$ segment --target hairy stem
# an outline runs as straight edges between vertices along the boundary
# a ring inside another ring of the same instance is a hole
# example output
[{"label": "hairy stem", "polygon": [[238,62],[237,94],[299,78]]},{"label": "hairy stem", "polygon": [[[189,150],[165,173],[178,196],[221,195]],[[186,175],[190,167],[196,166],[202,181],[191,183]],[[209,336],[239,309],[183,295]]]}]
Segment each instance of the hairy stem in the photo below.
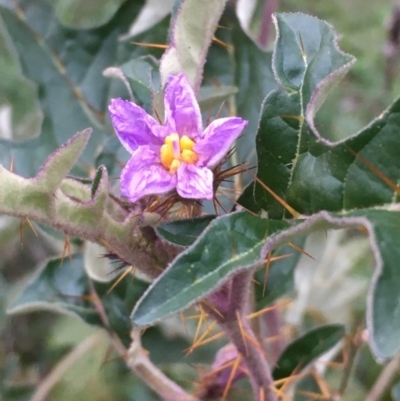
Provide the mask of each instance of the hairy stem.
[{"label": "hairy stem", "polygon": [[277,361],[286,346],[286,342],[284,336],[283,329],[282,316],[276,304],[275,306],[270,308],[271,309],[264,313],[260,317],[260,321],[262,336],[267,342],[264,347],[269,355],[270,355],[273,361]]},{"label": "hairy stem", "polygon": [[249,311],[249,300],[252,272],[246,271],[238,274],[232,279],[231,283],[209,297],[209,301],[213,306],[213,308],[207,308],[208,313],[216,320],[242,356],[242,359],[247,369],[252,386],[255,400],[274,401],[278,401],[274,389],[274,384],[270,368],[263,354],[263,349],[257,340],[246,316]]}]

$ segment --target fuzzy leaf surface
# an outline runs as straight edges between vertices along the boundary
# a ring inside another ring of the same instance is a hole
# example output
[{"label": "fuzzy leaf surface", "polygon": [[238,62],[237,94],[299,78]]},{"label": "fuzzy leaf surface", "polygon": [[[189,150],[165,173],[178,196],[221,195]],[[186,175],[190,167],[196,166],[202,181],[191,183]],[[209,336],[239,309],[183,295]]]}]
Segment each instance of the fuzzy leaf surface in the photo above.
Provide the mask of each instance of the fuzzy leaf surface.
[{"label": "fuzzy leaf surface", "polygon": [[[273,57],[273,66],[275,77],[282,88],[269,94],[265,100],[262,108],[256,142],[258,161],[258,178],[265,183],[277,194],[301,212],[309,214],[324,209],[337,211],[342,208],[333,205],[337,189],[335,186],[339,172],[333,177],[315,177],[308,179],[314,172],[322,174],[330,172],[327,163],[316,168],[311,163],[300,172],[306,176],[297,176],[298,166],[304,153],[319,156],[324,145],[329,146],[319,138],[313,124],[313,118],[329,90],[348,70],[354,62],[353,57],[342,52],[338,48],[333,30],[327,23],[310,16],[298,13],[294,14],[276,14],[275,21],[277,36]],[[267,210],[271,218],[280,218],[283,214],[283,208],[258,184],[251,190],[247,191],[247,197],[254,195],[258,209]],[[298,184],[308,190],[306,194],[298,192]],[[314,195],[315,187],[325,186],[324,190]],[[307,184],[303,183],[307,177]],[[324,198],[319,194],[323,192]]]},{"label": "fuzzy leaf surface", "polygon": [[376,266],[374,273],[367,310],[367,320],[371,346],[377,358],[382,359],[391,357],[400,350],[400,298],[394,295],[400,287],[400,271],[397,264],[400,259],[400,241],[397,234],[400,228],[400,210],[368,209],[337,215],[322,211],[303,220],[286,221],[265,219],[241,212],[219,217],[212,221],[195,242],[177,258],[152,284],[136,306],[132,316],[133,322],[140,326],[150,325],[163,318],[188,307],[228,280],[235,272],[261,265],[265,260],[267,253],[290,241],[314,231],[336,228],[365,227],[368,232]]},{"label": "fuzzy leaf surface", "polygon": [[289,377],[295,372],[299,373],[306,366],[315,359],[321,356],[338,343],[343,337],[345,333],[345,328],[341,325],[326,325],[310,331],[301,337],[289,344],[277,361],[277,365],[273,371],[274,380],[277,380]]},{"label": "fuzzy leaf surface", "polygon": [[201,3],[196,0],[187,0],[180,3],[178,8],[172,19],[170,33],[170,46],[165,53],[161,61],[160,69],[162,84],[165,85],[169,76],[181,72],[185,72],[190,83],[197,93],[201,83],[205,60],[205,56],[210,45],[220,17],[224,9],[227,0],[203,0]]}]

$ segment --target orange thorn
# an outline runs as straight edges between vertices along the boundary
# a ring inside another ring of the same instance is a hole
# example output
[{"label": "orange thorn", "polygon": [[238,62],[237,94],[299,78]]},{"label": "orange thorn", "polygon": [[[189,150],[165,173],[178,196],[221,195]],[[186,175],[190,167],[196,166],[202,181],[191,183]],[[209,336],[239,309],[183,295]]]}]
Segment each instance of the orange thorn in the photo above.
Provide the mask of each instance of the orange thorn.
[{"label": "orange thorn", "polygon": [[34,232],[35,236],[38,237],[38,235],[33,225],[28,217],[25,217],[25,218],[33,232]]},{"label": "orange thorn", "polygon": [[363,157],[350,148],[348,148],[349,152],[351,153],[359,160],[364,164],[377,176],[399,195],[400,195],[400,187],[393,182],[393,181],[371,163]]},{"label": "orange thorn", "polygon": [[220,39],[218,39],[215,35],[213,38],[213,42],[214,42],[229,50],[230,48],[231,50],[231,46]]},{"label": "orange thorn", "polygon": [[[192,344],[191,348],[195,346],[196,348],[200,348],[199,347],[214,341],[221,338],[225,336],[225,334],[224,332],[220,332],[200,342],[198,340],[193,346]],[[193,349],[192,353],[194,351],[194,347]]]},{"label": "orange thorn", "polygon": [[248,351],[246,339],[246,334],[243,328],[243,327],[239,312],[237,310],[236,314],[239,326],[239,327],[241,334],[245,347],[246,351],[246,355],[248,355]]},{"label": "orange thorn", "polygon": [[215,327],[216,323],[217,322],[213,322],[204,332],[196,342],[194,342],[190,348],[188,350],[187,355],[188,355],[194,351],[194,349],[198,347],[198,344],[201,344],[203,340],[212,330]]},{"label": "orange thorn", "polygon": [[187,329],[186,319],[184,314],[181,310],[180,315],[180,317],[184,326],[185,331],[186,335],[189,335],[188,328]]},{"label": "orange thorn", "polygon": [[331,395],[331,392],[327,384],[319,374],[315,371],[312,372],[313,376],[318,386],[322,393],[322,394],[326,399],[330,399]]},{"label": "orange thorn", "polygon": [[65,238],[63,250],[61,258],[61,262],[60,264],[62,265],[64,259],[67,252],[68,252],[69,260],[70,258],[70,263],[72,263],[72,255],[70,245],[70,238],[68,234]]},{"label": "orange thorn", "polygon": [[[274,309],[278,308],[278,305],[272,305],[274,306],[269,306],[256,312],[247,315],[247,319],[251,319],[257,317],[262,314]],[[280,307],[284,307],[287,306],[293,302],[291,301],[287,301],[279,304]]]},{"label": "orange thorn", "polygon": [[280,197],[273,191],[263,182],[249,169],[248,168],[248,173],[269,193],[273,196],[273,198],[279,202],[284,208],[296,218],[299,218],[300,214],[299,212],[298,212],[294,209],[284,200]]},{"label": "orange thorn", "polygon": [[291,242],[289,242],[288,245],[292,247],[292,248],[309,257],[314,260],[316,259],[311,255],[295,244]]},{"label": "orange thorn", "polygon": [[207,316],[200,303],[199,307],[200,311],[200,315],[196,329],[196,331],[194,337],[193,344],[195,344],[199,335],[201,327],[203,323],[203,322]]},{"label": "orange thorn", "polygon": [[134,279],[135,276],[136,270],[136,267],[130,266],[119,276],[119,277],[116,281],[110,288],[107,292],[106,295],[107,295],[112,292],[119,283],[120,283],[131,271]]},{"label": "orange thorn", "polygon": [[214,119],[217,119],[219,116],[221,112],[223,107],[225,104],[225,99],[221,104],[221,106],[220,106]]},{"label": "orange thorn", "polygon": [[262,295],[264,298],[266,287],[267,281],[269,273],[270,268],[271,258],[272,253],[273,252],[269,251],[267,256],[266,265],[266,270],[265,270],[263,286],[263,291]]},{"label": "orange thorn", "polygon": [[275,366],[277,366],[275,361],[273,359],[262,347],[258,342],[245,332],[244,333],[245,338],[249,341],[261,352],[262,352],[265,357]]},{"label": "orange thorn", "polygon": [[242,355],[238,354],[232,367],[228,381],[223,393],[221,401],[223,401],[225,400],[227,396],[233,381],[235,375],[239,366],[241,360],[241,356]]},{"label": "orange thorn", "polygon": [[202,300],[202,304],[203,303],[211,309],[222,318],[224,318],[224,315],[214,306],[206,300],[204,300],[206,299]]},{"label": "orange thorn", "polygon": [[23,219],[20,219],[19,229],[20,231],[20,240],[21,248],[23,248]]},{"label": "orange thorn", "polygon": [[160,117],[156,109],[154,107],[153,110],[159,123],[161,124],[159,125],[163,125],[163,122],[162,122]]},{"label": "orange thorn", "polygon": [[276,395],[284,400],[291,401],[293,401],[292,398],[291,398],[282,391],[282,389],[278,389],[274,387],[271,388],[271,389]]},{"label": "orange thorn", "polygon": [[131,43],[139,46],[148,47],[163,49],[165,49],[164,50],[168,48],[168,45],[162,44],[151,43],[137,42],[131,42]]},{"label": "orange thorn", "polygon": [[10,166],[9,171],[13,173],[14,171],[15,166],[14,165],[14,160],[13,155],[11,155]]}]

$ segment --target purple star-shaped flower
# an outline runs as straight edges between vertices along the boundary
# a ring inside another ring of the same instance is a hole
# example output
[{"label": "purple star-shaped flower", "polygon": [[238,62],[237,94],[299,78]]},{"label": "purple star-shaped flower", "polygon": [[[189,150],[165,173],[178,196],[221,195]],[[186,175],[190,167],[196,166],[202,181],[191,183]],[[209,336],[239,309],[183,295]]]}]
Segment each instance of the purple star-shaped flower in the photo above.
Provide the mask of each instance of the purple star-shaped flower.
[{"label": "purple star-shaped flower", "polygon": [[248,123],[244,120],[238,117],[215,119],[203,132],[201,113],[193,91],[185,75],[181,73],[169,78],[165,91],[165,124],[161,125],[143,109],[134,103],[120,99],[113,99],[110,105],[109,110],[114,128],[122,144],[133,155],[122,171],[120,186],[121,194],[128,197],[130,201],[134,202],[146,195],[165,193],[175,189],[182,198],[203,199],[213,199],[213,174],[212,170],[224,157],[233,143]]}]

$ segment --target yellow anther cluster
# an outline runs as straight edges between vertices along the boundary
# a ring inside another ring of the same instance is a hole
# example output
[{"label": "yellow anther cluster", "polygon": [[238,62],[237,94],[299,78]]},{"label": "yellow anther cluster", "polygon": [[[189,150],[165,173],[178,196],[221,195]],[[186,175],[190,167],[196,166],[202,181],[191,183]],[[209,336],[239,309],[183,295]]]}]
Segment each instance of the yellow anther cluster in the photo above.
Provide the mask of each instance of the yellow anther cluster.
[{"label": "yellow anther cluster", "polygon": [[185,135],[181,137],[176,133],[173,133],[165,138],[165,144],[161,147],[160,151],[161,161],[162,165],[171,173],[175,173],[180,166],[182,162],[189,164],[195,164],[198,160],[198,155],[193,150],[195,142]]}]

